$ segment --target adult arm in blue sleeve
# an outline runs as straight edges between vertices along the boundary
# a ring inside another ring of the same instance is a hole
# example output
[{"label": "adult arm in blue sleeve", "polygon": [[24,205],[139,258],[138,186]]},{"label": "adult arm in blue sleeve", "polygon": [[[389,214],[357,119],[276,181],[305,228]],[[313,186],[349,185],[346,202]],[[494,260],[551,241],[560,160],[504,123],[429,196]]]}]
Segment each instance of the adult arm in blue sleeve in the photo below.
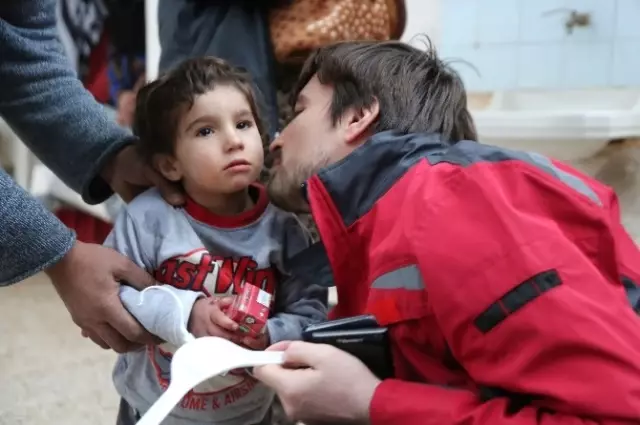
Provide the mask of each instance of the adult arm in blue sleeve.
[{"label": "adult arm in blue sleeve", "polygon": [[93,204],[104,201],[113,193],[110,187],[99,175],[109,159],[132,140],[131,134],[110,119],[104,109],[83,86],[71,65],[58,38],[58,30],[56,26],[56,0],[26,0],[0,3],[0,79],[2,86],[0,93],[0,114],[35,154],[44,163],[70,187],[81,194],[86,202]]},{"label": "adult arm in blue sleeve", "polygon": [[41,204],[18,185],[0,168],[0,286],[16,283],[58,262],[71,248],[75,241],[75,235]]}]

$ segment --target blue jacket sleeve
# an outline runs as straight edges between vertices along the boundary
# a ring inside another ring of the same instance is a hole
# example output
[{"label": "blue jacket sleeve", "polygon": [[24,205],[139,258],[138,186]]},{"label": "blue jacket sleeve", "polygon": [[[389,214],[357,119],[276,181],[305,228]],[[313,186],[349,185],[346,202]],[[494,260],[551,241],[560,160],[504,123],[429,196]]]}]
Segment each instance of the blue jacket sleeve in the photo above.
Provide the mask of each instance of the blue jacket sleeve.
[{"label": "blue jacket sleeve", "polygon": [[278,285],[275,298],[275,315],[268,320],[267,327],[271,344],[286,340],[301,340],[304,328],[309,325],[322,322],[327,320],[328,292],[326,288],[314,284],[310,284],[291,275],[284,264],[309,246],[311,239],[310,235],[298,220],[291,214],[285,222],[283,250],[283,262],[280,266],[281,271],[286,278]]},{"label": "blue jacket sleeve", "polygon": [[54,264],[67,253],[75,241],[75,235],[66,227],[38,201],[33,198],[10,178],[1,168],[0,170],[0,286],[16,283]]},{"label": "blue jacket sleeve", "polygon": [[92,204],[102,202],[112,194],[111,189],[98,175],[108,159],[131,140],[131,134],[109,119],[103,108],[81,84],[59,41],[56,23],[56,0],[26,0],[0,3],[0,79],[2,86],[0,93],[0,113],[19,136],[44,163],[69,186],[82,195],[85,201]]}]

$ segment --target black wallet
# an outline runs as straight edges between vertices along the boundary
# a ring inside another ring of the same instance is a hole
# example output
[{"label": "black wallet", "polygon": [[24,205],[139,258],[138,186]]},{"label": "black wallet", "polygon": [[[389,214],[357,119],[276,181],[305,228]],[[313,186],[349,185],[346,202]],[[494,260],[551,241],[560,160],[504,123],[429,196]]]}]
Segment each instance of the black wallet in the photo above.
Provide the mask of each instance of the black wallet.
[{"label": "black wallet", "polygon": [[303,332],[303,340],[309,342],[327,344],[334,346],[358,358],[380,379],[393,378],[393,364],[387,327],[380,327],[373,315],[363,315],[353,317],[334,320],[308,326]]}]

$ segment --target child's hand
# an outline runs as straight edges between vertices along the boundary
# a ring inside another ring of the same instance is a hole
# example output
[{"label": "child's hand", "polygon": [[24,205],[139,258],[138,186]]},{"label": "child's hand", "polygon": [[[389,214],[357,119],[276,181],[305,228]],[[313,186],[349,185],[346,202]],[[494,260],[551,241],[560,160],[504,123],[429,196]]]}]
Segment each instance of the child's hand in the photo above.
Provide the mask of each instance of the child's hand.
[{"label": "child's hand", "polygon": [[224,313],[223,309],[229,306],[234,300],[230,297],[220,299],[212,298],[201,298],[196,301],[193,307],[189,321],[188,326],[189,331],[196,337],[209,336],[215,336],[225,338],[238,344],[242,339],[242,335],[235,334],[239,327],[237,323],[232,320]]}]

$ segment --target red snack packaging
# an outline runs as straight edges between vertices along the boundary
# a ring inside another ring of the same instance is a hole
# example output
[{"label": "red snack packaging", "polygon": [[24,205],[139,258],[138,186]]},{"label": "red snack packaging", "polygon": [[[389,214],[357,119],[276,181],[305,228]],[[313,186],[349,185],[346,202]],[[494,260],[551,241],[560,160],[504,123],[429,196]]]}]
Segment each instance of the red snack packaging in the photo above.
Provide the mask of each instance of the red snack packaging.
[{"label": "red snack packaging", "polygon": [[245,283],[233,303],[228,309],[227,314],[230,318],[239,324],[239,331],[245,333],[254,338],[259,336],[265,331],[266,325],[269,315],[272,296],[267,292],[252,284]]}]

